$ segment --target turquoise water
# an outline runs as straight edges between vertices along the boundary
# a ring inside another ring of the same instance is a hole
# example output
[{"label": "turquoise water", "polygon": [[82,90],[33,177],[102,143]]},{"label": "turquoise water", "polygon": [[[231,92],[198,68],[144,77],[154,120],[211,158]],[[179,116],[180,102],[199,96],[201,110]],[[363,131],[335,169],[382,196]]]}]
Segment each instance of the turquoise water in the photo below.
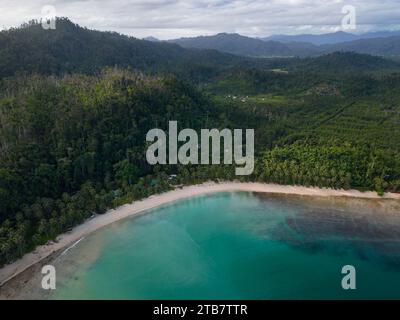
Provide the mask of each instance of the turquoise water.
[{"label": "turquoise water", "polygon": [[[162,207],[148,214],[112,225],[88,237],[54,262],[57,270],[57,289],[50,298],[57,299],[345,299],[400,298],[400,245],[398,241],[399,220],[391,212],[377,212],[382,206],[378,203],[353,203],[346,200],[320,199],[271,195],[267,196],[241,192],[198,197]],[[356,291],[346,291],[341,288],[341,268],[346,265],[353,265],[356,269]]]}]

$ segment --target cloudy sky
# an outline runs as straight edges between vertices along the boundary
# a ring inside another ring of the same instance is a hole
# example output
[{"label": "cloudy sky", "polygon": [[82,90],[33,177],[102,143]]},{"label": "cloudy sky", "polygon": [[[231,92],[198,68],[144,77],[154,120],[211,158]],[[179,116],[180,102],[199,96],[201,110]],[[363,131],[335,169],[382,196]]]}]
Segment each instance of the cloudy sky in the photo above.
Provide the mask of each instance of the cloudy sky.
[{"label": "cloudy sky", "polygon": [[351,31],[357,33],[381,30],[400,30],[400,0],[0,0],[1,28],[8,28],[32,19],[40,19],[46,12],[46,6],[52,6],[57,16],[69,17],[72,21],[89,28],[101,30],[111,30],[141,38],[149,36],[153,36],[162,39],[167,39],[185,36],[209,35],[221,32],[238,33],[250,36],[264,37],[273,34],[324,33],[341,30],[342,19],[346,15],[341,12],[345,5],[352,5],[356,11],[356,29]]}]

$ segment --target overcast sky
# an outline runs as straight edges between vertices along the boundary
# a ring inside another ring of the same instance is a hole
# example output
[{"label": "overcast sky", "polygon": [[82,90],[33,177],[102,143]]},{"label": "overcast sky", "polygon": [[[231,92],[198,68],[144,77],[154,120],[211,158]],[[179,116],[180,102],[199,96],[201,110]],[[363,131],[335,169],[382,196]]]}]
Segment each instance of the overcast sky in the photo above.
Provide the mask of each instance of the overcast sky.
[{"label": "overcast sky", "polygon": [[39,19],[42,15],[43,6],[50,5],[55,8],[57,16],[64,16],[81,25],[89,28],[101,30],[111,30],[141,38],[149,36],[153,36],[162,39],[167,39],[185,36],[210,35],[221,32],[238,33],[249,36],[261,37],[277,34],[322,33],[341,30],[341,22],[343,17],[342,8],[346,5],[352,5],[356,8],[357,29],[351,32],[357,33],[380,30],[400,30],[400,0],[265,0],[84,0],[0,0],[1,28],[7,28],[15,26],[32,19]]}]

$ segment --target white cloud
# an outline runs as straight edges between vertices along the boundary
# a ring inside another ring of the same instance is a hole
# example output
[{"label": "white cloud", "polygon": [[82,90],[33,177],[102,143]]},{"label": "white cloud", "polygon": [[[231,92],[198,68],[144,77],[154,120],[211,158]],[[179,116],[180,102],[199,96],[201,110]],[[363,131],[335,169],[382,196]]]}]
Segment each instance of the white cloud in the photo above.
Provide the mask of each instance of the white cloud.
[{"label": "white cloud", "polygon": [[31,0],[28,5],[26,0],[0,0],[1,27],[6,28],[19,25],[24,22],[41,16],[41,8],[45,5],[53,5],[57,11],[57,16],[66,16],[78,24],[94,29],[105,30],[111,30],[138,37],[153,36],[164,39],[184,36],[207,35],[222,32],[237,32],[251,36],[266,36],[271,34],[284,33],[294,34],[303,32],[314,33],[331,32],[339,29],[342,18],[342,7],[349,4],[355,6],[357,13],[357,32],[387,29],[400,29],[400,7],[397,0],[216,0],[60,0]]}]

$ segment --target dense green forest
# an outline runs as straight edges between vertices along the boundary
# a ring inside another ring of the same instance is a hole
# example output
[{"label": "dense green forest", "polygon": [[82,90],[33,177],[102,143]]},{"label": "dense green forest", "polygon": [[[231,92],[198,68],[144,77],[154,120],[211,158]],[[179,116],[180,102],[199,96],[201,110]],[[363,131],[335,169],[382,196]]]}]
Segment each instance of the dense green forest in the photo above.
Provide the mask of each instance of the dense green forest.
[{"label": "dense green forest", "polygon": [[[182,127],[198,128],[216,125],[217,118],[216,111],[207,99],[194,89],[173,78],[151,78],[141,74],[114,70],[109,70],[97,76],[68,76],[61,78],[34,76],[3,80],[1,87],[0,115],[0,147],[1,151],[0,166],[0,209],[2,225],[0,230],[1,248],[1,262],[6,261],[34,246],[52,238],[95,213],[102,213],[108,208],[126,201],[143,197],[169,188],[165,169],[149,167],[145,157],[146,145],[145,136],[149,130],[157,127],[164,128],[168,125],[167,119],[177,120]],[[208,123],[204,122],[206,118],[214,120]]]},{"label": "dense green forest", "polygon": [[60,20],[60,28],[48,34],[34,22],[17,29],[0,32],[0,265],[12,261],[96,214],[100,214],[111,208],[183,185],[212,180],[235,180],[234,166],[150,166],[146,160],[146,133],[153,128],[167,129],[169,120],[177,120],[180,128],[219,128],[255,128],[256,167],[253,175],[240,178],[244,180],[348,189],[400,192],[400,74],[396,72],[397,64],[381,58],[350,53],[337,53],[312,59],[249,59],[208,51],[183,49],[176,45],[152,43],[115,34],[88,30],[75,25],[67,20]]}]

